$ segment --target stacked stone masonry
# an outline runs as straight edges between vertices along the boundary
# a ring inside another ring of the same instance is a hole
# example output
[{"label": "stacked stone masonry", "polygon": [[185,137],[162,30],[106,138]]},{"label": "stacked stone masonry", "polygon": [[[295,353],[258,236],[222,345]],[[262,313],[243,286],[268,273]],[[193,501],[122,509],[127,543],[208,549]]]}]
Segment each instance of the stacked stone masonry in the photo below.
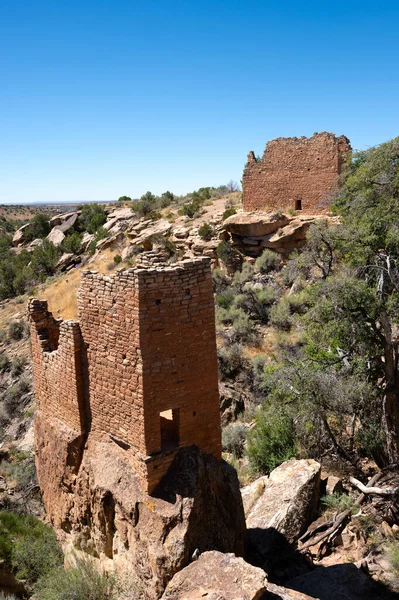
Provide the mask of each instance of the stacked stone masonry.
[{"label": "stacked stone masonry", "polygon": [[351,150],[349,139],[344,136],[337,137],[331,133],[315,133],[311,138],[278,138],[267,143],[262,159],[257,160],[252,150],[249,154],[243,175],[243,206],[245,211],[276,209],[287,210],[300,210],[310,213],[318,213],[325,212],[331,203],[332,196],[337,186],[341,172]]},{"label": "stacked stone masonry", "polygon": [[39,413],[56,419],[79,435],[89,436],[94,441],[111,441],[124,449],[145,490],[152,493],[168,469],[178,449],[183,446],[195,445],[205,454],[221,458],[221,439],[213,294],[209,259],[200,258],[169,266],[121,271],[110,278],[88,270],[84,272],[78,296],[79,323],[56,321],[48,311],[46,302],[32,299],[29,304],[36,397]]}]

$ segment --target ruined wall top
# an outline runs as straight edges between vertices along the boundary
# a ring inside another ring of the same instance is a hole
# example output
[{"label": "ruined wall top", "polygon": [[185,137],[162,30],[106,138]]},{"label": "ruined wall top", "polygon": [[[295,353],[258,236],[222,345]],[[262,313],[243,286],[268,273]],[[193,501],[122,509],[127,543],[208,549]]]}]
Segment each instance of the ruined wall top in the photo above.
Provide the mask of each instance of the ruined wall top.
[{"label": "ruined wall top", "polygon": [[309,137],[278,138],[268,142],[261,160],[256,159],[252,150],[249,154],[243,177],[243,202],[245,211],[260,210],[268,208],[302,210],[309,212],[322,212],[328,208],[333,193],[338,183],[339,176],[351,150],[349,139],[342,135],[338,137],[331,133],[321,132]]}]

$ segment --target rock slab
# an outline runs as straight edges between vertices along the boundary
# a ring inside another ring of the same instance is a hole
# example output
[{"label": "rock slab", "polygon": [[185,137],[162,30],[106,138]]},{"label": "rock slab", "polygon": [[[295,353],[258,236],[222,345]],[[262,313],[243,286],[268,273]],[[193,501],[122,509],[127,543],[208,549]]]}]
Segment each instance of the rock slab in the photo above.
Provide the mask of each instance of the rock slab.
[{"label": "rock slab", "polygon": [[262,477],[242,489],[242,495],[248,531],[249,542],[253,552],[257,554],[261,562],[269,556],[277,542],[293,544],[306,529],[317,509],[319,498],[321,465],[316,461],[309,459],[298,460],[292,459],[277,467],[269,476]]},{"label": "rock slab", "polygon": [[307,600],[311,600],[309,596],[268,583],[264,571],[245,562],[242,558],[237,558],[233,553],[223,554],[214,550],[203,554],[195,561],[174,576],[172,580],[168,585],[161,600],[221,600]]}]

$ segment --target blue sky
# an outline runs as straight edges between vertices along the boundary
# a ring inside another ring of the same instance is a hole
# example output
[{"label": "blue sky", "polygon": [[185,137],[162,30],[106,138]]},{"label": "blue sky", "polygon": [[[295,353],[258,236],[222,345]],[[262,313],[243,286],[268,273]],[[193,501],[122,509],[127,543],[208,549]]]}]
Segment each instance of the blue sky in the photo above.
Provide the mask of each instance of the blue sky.
[{"label": "blue sky", "polygon": [[399,2],[340,0],[331,1],[203,0],[199,1],[129,0],[1,0],[0,9],[0,203],[100,200],[114,199],[123,194],[137,197],[146,191],[184,193],[205,185],[219,185],[231,179],[239,181],[248,151],[263,152],[266,141],[275,137],[308,135],[325,130],[349,136],[354,148],[365,148],[399,135]]}]

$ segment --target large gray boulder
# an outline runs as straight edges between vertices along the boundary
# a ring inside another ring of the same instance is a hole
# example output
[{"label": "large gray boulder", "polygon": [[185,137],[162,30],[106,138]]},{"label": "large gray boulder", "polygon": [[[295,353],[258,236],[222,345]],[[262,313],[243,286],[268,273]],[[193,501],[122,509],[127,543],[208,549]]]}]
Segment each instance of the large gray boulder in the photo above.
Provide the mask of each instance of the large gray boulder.
[{"label": "large gray boulder", "polygon": [[72,218],[75,217],[77,218],[81,213],[81,211],[72,211],[74,212],[70,212],[56,215],[50,219],[49,223],[51,229],[64,225],[67,222]]},{"label": "large gray boulder", "polygon": [[28,226],[29,226],[29,222],[19,228],[14,234],[13,239],[13,244],[14,246],[18,246],[24,243],[25,241],[25,231]]},{"label": "large gray boulder", "polygon": [[298,460],[292,459],[285,462],[277,468],[268,476],[261,477],[241,490],[246,518],[249,542],[252,553],[256,555],[261,564],[274,553],[277,546],[294,544],[306,529],[316,512],[319,500],[321,466],[317,461],[309,459]]},{"label": "large gray boulder", "polygon": [[[154,240],[158,237],[164,237],[169,235],[172,229],[172,225],[169,221],[162,219],[155,222],[148,222],[148,224],[145,228],[141,228],[144,222],[138,224],[129,230],[128,235],[129,237],[133,237],[132,243],[137,246],[139,245],[143,246],[145,250],[151,250],[153,245]],[[135,237],[138,232],[140,234]]]},{"label": "large gray boulder", "polygon": [[57,228],[53,228],[50,232],[47,237],[47,240],[52,243],[56,246],[60,246],[65,238],[65,234],[60,230]]}]

